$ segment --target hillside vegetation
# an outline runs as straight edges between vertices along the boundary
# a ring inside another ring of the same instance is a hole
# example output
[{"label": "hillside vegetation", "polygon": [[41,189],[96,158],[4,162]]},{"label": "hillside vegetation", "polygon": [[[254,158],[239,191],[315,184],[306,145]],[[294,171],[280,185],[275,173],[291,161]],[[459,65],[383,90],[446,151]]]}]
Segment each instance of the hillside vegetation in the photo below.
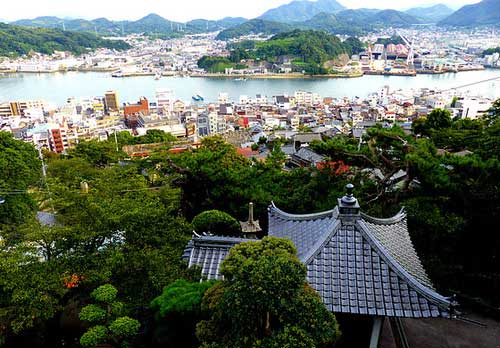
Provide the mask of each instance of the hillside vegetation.
[{"label": "hillside vegetation", "polygon": [[33,28],[27,28],[0,23],[0,56],[15,56],[24,55],[34,51],[35,52],[46,54],[51,54],[55,51],[68,51],[78,55],[97,48],[107,48],[119,50],[124,50],[131,47],[125,41],[115,41],[102,39],[93,34],[87,33],[80,33],[53,29]]},{"label": "hillside vegetation", "polygon": [[483,0],[482,2],[475,4],[465,6],[440,22],[441,25],[458,26],[467,26],[494,25],[500,25],[500,1],[496,0]]},{"label": "hillside vegetation", "polygon": [[356,9],[358,10],[345,10],[337,13],[321,12],[306,20],[302,21],[292,21],[288,20],[283,22],[255,19],[233,27],[229,29],[221,31],[217,37],[218,40],[228,40],[251,34],[261,34],[270,35],[289,31],[294,29],[311,30],[318,30],[337,35],[348,35],[353,36],[383,28],[394,27],[407,27],[416,24],[420,24],[422,20],[404,12],[390,10]]},{"label": "hillside vegetation", "polygon": [[361,43],[358,39],[350,38],[344,42],[335,36],[319,31],[308,30],[308,31],[295,30],[295,31],[278,34],[266,41],[246,41],[239,43],[235,43],[229,46],[232,50],[229,58],[217,57],[203,57],[199,62],[199,66],[213,72],[213,66],[206,66],[207,62],[211,61],[214,65],[223,64],[236,64],[249,59],[264,61],[272,63],[279,63],[285,60],[290,60],[294,71],[305,72],[312,75],[325,74],[333,72],[323,66],[325,62],[336,59],[343,54],[349,55],[360,52],[363,48]]}]

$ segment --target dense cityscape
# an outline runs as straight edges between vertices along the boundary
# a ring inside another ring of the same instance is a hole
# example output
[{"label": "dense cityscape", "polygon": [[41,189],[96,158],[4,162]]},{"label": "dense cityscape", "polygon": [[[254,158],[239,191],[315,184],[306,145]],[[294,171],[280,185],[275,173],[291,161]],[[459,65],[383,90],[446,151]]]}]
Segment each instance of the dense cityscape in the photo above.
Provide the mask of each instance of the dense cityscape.
[{"label": "dense cityscape", "polygon": [[[297,0],[277,6],[263,5],[267,10],[256,18],[230,17],[222,5],[205,19],[175,20],[153,13],[135,20],[64,16],[64,12],[42,13],[32,20],[7,11],[0,25],[0,347],[191,347],[195,348],[338,347],[402,348],[415,347],[497,347],[500,339],[500,240],[496,227],[500,222],[500,0],[464,1],[465,6],[426,5],[416,0],[406,8],[375,9],[350,7],[349,0]],[[179,4],[171,14],[186,8]]]}]

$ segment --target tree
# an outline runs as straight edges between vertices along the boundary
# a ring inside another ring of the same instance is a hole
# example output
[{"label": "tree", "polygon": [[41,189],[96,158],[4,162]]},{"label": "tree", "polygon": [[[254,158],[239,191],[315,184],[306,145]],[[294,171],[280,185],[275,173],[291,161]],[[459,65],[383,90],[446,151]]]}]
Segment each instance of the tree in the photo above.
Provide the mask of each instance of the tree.
[{"label": "tree", "polygon": [[209,319],[200,322],[197,327],[197,335],[202,343],[202,347],[295,347],[294,342],[303,342],[297,347],[328,347],[339,337],[339,329],[335,318],[322,303],[319,296],[306,282],[306,269],[296,256],[296,250],[291,241],[282,239],[266,237],[262,241],[243,243],[234,247],[220,267],[224,280],[210,288],[206,293],[203,300],[203,308],[207,311]]},{"label": "tree", "polygon": [[85,141],[81,142],[73,149],[69,151],[70,156],[78,158],[83,158],[97,167],[103,167],[112,163],[116,163],[121,158],[126,157],[126,154],[120,150],[116,148],[116,144],[112,142],[106,141],[101,142],[96,140],[89,141]]},{"label": "tree", "polygon": [[241,233],[241,227],[238,221],[228,214],[224,212],[216,210],[209,210],[211,211],[206,211],[199,214],[194,218],[192,222],[193,226],[198,233],[202,233],[206,232],[224,236],[239,236]]},{"label": "tree", "polygon": [[6,201],[0,205],[0,229],[11,228],[15,225],[21,224],[31,217],[36,209],[36,204],[32,195],[28,194],[27,189],[40,185],[41,169],[41,164],[36,150],[33,145],[20,141],[14,139],[11,134],[4,132],[0,132],[0,198]]},{"label": "tree", "polygon": [[438,130],[446,128],[450,128],[452,124],[451,114],[450,111],[442,109],[435,109],[430,112],[428,116],[427,115],[426,127],[430,129]]},{"label": "tree", "polygon": [[170,285],[164,288],[163,293],[151,302],[151,307],[155,312],[155,318],[158,326],[155,332],[155,341],[160,345],[173,348],[181,346],[186,347],[197,347],[199,344],[195,334],[196,325],[202,318],[201,307],[202,299],[205,293],[214,283],[213,281],[199,282],[201,281],[188,281],[183,279],[179,279]]},{"label": "tree", "polygon": [[124,309],[124,304],[116,300],[118,292],[116,288],[109,284],[98,287],[90,295],[98,304],[90,304],[82,308],[79,315],[80,319],[94,325],[84,333],[80,339],[80,344],[84,347],[92,348],[104,343],[109,343],[115,347],[127,347],[129,342],[138,332],[141,324],[136,320],[123,315]]}]

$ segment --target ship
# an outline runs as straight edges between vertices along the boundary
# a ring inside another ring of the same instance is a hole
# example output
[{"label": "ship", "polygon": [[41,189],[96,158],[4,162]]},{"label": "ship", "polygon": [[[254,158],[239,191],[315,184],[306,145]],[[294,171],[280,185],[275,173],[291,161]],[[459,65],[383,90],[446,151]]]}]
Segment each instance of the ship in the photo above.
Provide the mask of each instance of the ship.
[{"label": "ship", "polygon": [[204,98],[199,94],[195,94],[197,95],[193,95],[192,98],[193,100],[197,102],[204,101]]}]

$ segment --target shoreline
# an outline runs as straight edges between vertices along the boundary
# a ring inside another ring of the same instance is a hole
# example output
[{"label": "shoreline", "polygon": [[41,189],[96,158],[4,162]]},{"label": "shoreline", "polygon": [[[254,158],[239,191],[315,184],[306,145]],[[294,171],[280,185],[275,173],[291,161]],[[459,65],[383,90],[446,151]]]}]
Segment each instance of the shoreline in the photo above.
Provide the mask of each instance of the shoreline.
[{"label": "shoreline", "polygon": [[[177,74],[173,73],[162,73],[161,77],[183,77],[202,78],[225,79],[252,79],[256,80],[263,79],[349,79],[360,78],[366,76],[376,76],[413,77],[420,75],[430,75],[453,74],[464,72],[488,70],[489,69],[495,70],[495,68],[485,67],[479,68],[461,69],[457,71],[427,71],[405,72],[370,71],[355,73],[317,75],[291,74],[228,74],[206,73]],[[148,76],[153,77],[157,73],[149,72],[140,72],[126,73],[121,76],[111,76],[111,74],[119,70],[115,68],[81,68],[77,69],[69,69],[50,71],[24,71],[6,70],[0,71],[0,75],[23,74],[48,74],[72,72],[80,72],[85,73],[89,72],[102,73],[109,73],[110,77],[119,79],[123,78],[140,77]]]}]

